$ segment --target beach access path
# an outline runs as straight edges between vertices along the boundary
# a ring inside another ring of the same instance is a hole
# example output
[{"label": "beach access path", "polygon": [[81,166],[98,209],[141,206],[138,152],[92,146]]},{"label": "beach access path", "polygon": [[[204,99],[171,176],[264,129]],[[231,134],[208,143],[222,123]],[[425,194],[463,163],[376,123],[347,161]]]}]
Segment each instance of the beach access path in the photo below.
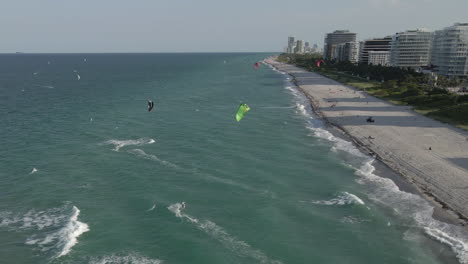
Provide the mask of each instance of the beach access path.
[{"label": "beach access path", "polygon": [[[291,65],[278,62],[274,58],[270,58],[265,61],[276,68],[293,76],[297,85],[311,101],[314,109],[318,114],[331,124],[341,129],[354,139],[356,143],[367,150],[388,166],[406,177],[408,181],[413,183],[423,192],[457,213],[463,218],[468,219],[468,132],[426,117],[412,111],[410,106],[398,106],[377,98],[357,89],[342,84],[318,74]],[[365,121],[370,117],[374,119],[373,123]]]}]

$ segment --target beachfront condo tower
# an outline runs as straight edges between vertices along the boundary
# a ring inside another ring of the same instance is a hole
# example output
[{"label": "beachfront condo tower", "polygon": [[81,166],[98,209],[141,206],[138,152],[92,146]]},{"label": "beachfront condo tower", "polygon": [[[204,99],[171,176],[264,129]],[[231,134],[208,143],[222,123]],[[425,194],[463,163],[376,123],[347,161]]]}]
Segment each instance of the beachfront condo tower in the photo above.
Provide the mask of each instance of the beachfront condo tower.
[{"label": "beachfront condo tower", "polygon": [[417,69],[421,67],[428,66],[430,63],[433,33],[424,29],[418,29],[416,30],[410,30],[403,32],[397,33],[392,37],[390,55],[390,62],[391,66],[409,68]]},{"label": "beachfront condo tower", "polygon": [[338,44],[350,42],[355,42],[356,40],[356,33],[349,32],[348,30],[337,30],[332,33],[330,33],[326,34],[324,41],[324,48],[323,55],[325,59],[333,59],[333,55],[336,54],[335,48],[336,49]]},{"label": "beachfront condo tower", "polygon": [[431,63],[436,66],[438,74],[444,75],[450,77],[468,76],[468,23],[456,23],[454,25],[435,32],[432,55],[432,59]]},{"label": "beachfront condo tower", "polygon": [[[359,63],[369,64],[369,52],[373,51],[384,52],[388,52],[390,51],[392,38],[391,36],[386,36],[388,37],[381,38],[377,38],[366,40],[361,42],[360,48],[359,59]],[[373,53],[376,54],[378,53]]]}]

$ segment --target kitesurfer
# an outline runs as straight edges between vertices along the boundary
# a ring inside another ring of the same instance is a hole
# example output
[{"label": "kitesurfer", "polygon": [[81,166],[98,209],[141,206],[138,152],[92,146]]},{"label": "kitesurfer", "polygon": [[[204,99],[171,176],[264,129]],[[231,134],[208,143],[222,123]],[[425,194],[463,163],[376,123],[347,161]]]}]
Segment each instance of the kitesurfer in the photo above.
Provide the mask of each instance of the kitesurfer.
[{"label": "kitesurfer", "polygon": [[181,209],[185,209],[186,205],[185,202],[182,202],[181,205]]},{"label": "kitesurfer", "polygon": [[148,109],[149,113],[153,108],[154,106],[154,102],[150,100],[148,100]]}]

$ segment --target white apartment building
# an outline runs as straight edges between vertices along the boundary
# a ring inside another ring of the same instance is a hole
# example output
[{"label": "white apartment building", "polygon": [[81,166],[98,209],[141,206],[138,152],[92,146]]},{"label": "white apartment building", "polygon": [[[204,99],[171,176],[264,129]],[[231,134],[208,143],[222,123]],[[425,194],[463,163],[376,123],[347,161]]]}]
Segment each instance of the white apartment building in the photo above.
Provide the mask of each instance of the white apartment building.
[{"label": "white apartment building", "polygon": [[369,65],[376,65],[389,66],[390,64],[390,51],[368,51],[368,53],[367,60]]},{"label": "white apartment building", "polygon": [[288,38],[288,42],[287,53],[294,53],[295,43],[295,37],[293,36],[289,36]]},{"label": "white apartment building", "polygon": [[421,29],[409,30],[395,34],[392,38],[390,56],[390,62],[391,66],[417,68],[424,66],[428,66],[430,64],[433,33],[427,30]]},{"label": "white apartment building", "polygon": [[334,50],[333,49],[332,59],[339,61],[349,61],[353,63],[358,63],[359,43],[355,41],[353,42],[349,42],[337,44]]},{"label": "white apartment building", "polygon": [[446,28],[435,32],[433,47],[432,58],[431,63],[437,67],[438,73],[449,77],[462,76],[468,76],[468,23],[457,23],[452,26]]},{"label": "white apartment building", "polygon": [[301,54],[305,53],[304,52],[304,44],[303,40],[297,40],[296,42],[296,46],[294,50],[294,53]]}]

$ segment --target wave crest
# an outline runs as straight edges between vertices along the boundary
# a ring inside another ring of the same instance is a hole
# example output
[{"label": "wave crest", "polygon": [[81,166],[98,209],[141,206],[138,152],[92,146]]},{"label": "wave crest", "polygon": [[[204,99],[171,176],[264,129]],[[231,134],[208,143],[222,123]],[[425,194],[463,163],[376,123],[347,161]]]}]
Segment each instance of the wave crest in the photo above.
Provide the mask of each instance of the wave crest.
[{"label": "wave crest", "polygon": [[315,204],[326,205],[348,205],[353,204],[362,205],[366,204],[359,197],[353,194],[346,192],[342,192],[341,194],[334,198],[329,200],[323,200],[313,201],[311,202]]}]

